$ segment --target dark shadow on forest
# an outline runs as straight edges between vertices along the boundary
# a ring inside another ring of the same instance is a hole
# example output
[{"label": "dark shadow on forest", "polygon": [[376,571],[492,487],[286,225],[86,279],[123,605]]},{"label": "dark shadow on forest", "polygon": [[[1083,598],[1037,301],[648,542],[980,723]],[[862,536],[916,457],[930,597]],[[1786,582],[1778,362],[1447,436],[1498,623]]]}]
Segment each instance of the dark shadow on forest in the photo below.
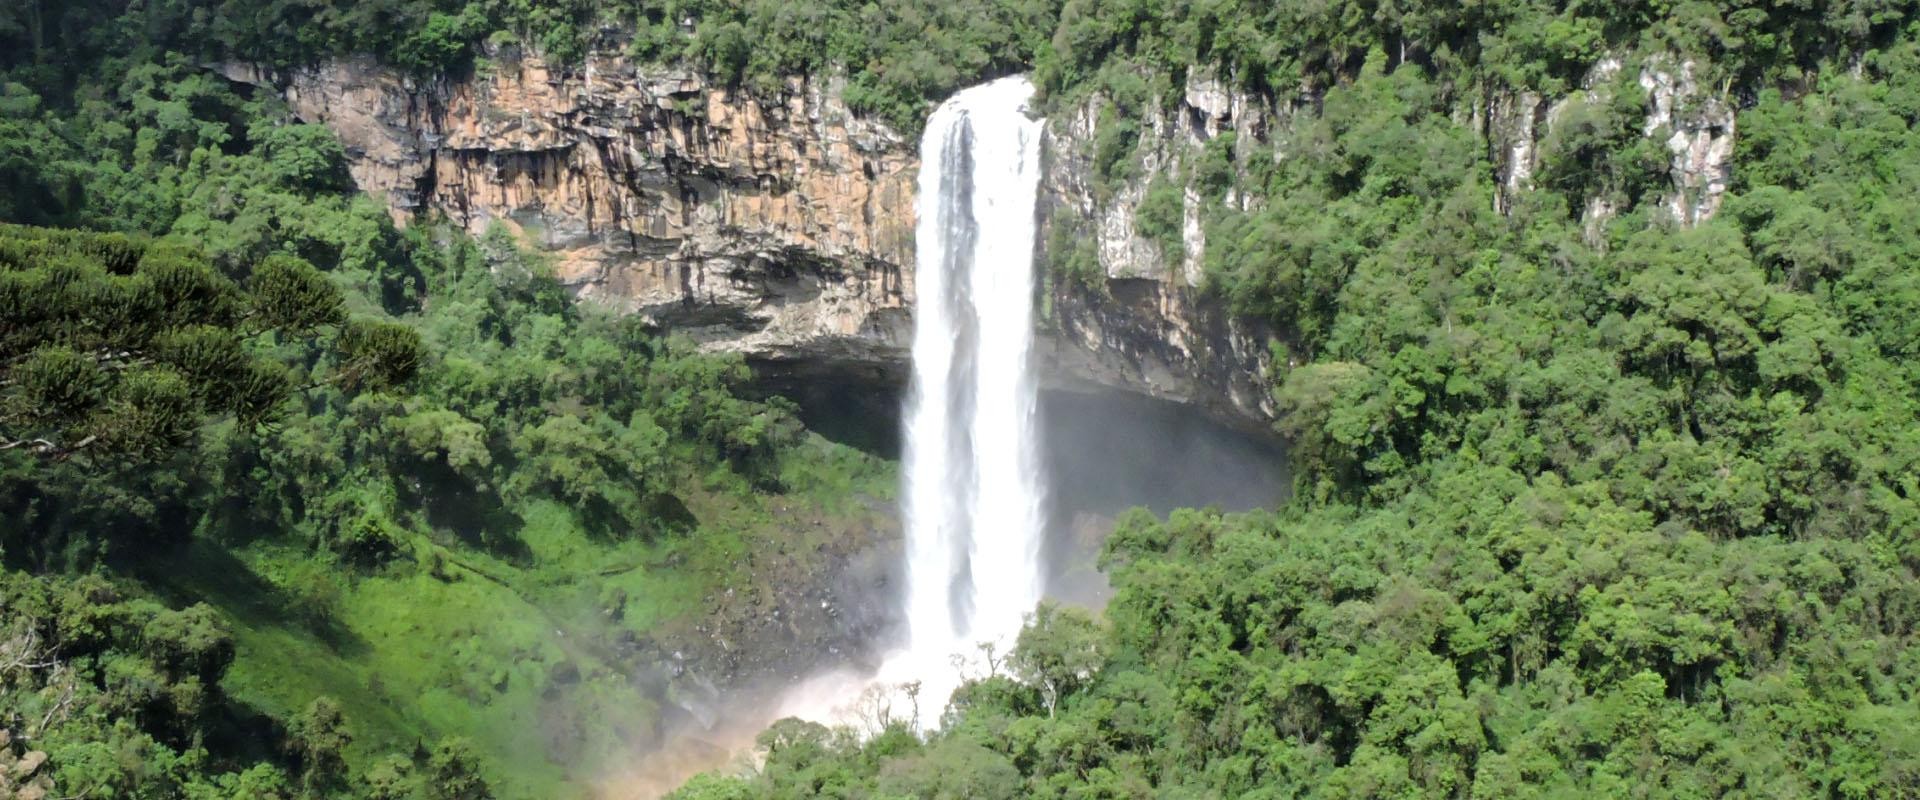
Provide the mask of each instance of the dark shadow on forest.
[{"label": "dark shadow on forest", "polygon": [[412,496],[401,499],[423,509],[429,525],[436,530],[450,533],[472,548],[483,551],[518,566],[531,564],[534,555],[519,535],[525,520],[509,509],[496,489],[477,487],[443,462],[423,460],[415,466]]},{"label": "dark shadow on forest", "polygon": [[690,533],[698,527],[699,521],[691,509],[677,495],[663,493],[655,496],[649,504],[649,515],[657,527],[650,535],[665,537]]},{"label": "dark shadow on forest", "polygon": [[208,734],[205,744],[208,752],[222,754],[225,762],[218,766],[235,770],[242,769],[250,764],[285,757],[282,744],[289,741],[289,734],[284,724],[252,705],[226,694],[224,702],[217,705],[221,718],[217,723],[207,726]]},{"label": "dark shadow on forest", "polygon": [[901,406],[908,385],[904,368],[865,364],[832,364],[792,361],[751,361],[755,377],[752,394],[761,397],[778,395],[794,402],[800,419],[807,428],[829,440],[888,460],[898,459],[902,451]]},{"label": "dark shadow on forest", "polygon": [[112,565],[148,586],[168,606],[178,608],[202,601],[250,627],[283,627],[306,631],[349,659],[366,653],[367,643],[336,619],[335,610],[304,601],[264,578],[222,545],[196,539],[175,547],[154,548],[138,558]]}]

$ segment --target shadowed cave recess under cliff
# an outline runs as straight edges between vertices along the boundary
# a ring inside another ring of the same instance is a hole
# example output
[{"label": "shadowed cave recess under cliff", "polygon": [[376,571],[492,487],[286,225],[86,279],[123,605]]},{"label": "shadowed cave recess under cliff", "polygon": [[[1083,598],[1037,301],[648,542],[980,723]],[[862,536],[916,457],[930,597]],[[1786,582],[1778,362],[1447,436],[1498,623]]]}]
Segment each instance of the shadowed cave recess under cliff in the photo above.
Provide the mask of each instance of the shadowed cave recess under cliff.
[{"label": "shadowed cave recess under cliff", "polygon": [[[1291,475],[1284,440],[1246,420],[1211,415],[1193,406],[1121,390],[1095,387],[1050,388],[1040,392],[1039,423],[1047,484],[1045,565],[1048,595],[1064,602],[1098,607],[1104,601],[1106,586],[1093,564],[1118,513],[1139,506],[1161,515],[1178,508],[1216,508],[1228,512],[1273,507],[1285,501],[1291,490]],[[900,458],[904,378],[885,368],[855,365],[840,367],[755,363],[758,389],[793,400],[806,427],[830,439],[895,461]],[[888,608],[885,589],[874,608]],[[889,570],[879,580],[898,581]]]}]

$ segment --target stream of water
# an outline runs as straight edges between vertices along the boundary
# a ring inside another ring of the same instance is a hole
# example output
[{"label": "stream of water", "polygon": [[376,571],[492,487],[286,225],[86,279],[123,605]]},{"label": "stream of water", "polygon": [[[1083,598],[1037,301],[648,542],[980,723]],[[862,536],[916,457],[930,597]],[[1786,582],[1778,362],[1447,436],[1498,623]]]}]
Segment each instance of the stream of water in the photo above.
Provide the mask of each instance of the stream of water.
[{"label": "stream of water", "polygon": [[[821,675],[790,692],[784,713],[825,721],[870,722],[878,715],[903,720],[908,714],[902,686],[918,687],[914,707],[920,726],[934,725],[950,693],[966,678],[979,675],[978,661],[981,642],[1004,654],[1042,594],[1046,488],[1038,422],[1038,385],[1030,363],[1034,336],[1034,245],[1042,122],[1026,115],[1034,89],[1024,77],[1010,77],[966,89],[937,107],[921,140],[917,204],[914,334],[911,383],[904,414],[903,493],[907,588],[903,615],[908,628],[905,646],[887,656],[876,675]],[[892,712],[875,715],[874,704],[890,707]]]},{"label": "stream of water", "polygon": [[904,455],[909,630],[908,659],[944,664],[951,653],[971,651],[976,642],[1010,639],[1041,595],[1044,482],[1036,423],[1038,393],[1030,362],[1034,327],[1033,257],[1041,123],[1025,115],[1034,88],[1023,78],[1013,77],[967,89],[941,105],[931,117],[922,141],[917,227],[916,312]]}]

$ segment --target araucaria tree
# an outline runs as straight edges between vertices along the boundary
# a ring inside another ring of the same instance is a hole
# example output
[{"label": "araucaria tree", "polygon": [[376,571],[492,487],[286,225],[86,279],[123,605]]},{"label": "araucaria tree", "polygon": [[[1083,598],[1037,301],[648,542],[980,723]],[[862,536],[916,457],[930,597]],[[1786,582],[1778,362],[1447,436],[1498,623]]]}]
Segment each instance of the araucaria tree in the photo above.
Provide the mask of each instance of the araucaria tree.
[{"label": "araucaria tree", "polygon": [[293,369],[265,354],[270,336],[311,341],[310,355],[331,365],[320,380],[351,389],[382,389],[406,382],[418,364],[421,343],[414,329],[396,323],[350,319],[340,291],[313,265],[288,255],[270,255],[241,277],[222,274],[199,248],[176,241],[17,226],[0,226],[0,449],[23,449],[51,458],[65,458],[84,451],[150,458],[183,446],[209,418],[230,417],[250,429],[273,424],[293,394],[313,385],[296,380]]}]

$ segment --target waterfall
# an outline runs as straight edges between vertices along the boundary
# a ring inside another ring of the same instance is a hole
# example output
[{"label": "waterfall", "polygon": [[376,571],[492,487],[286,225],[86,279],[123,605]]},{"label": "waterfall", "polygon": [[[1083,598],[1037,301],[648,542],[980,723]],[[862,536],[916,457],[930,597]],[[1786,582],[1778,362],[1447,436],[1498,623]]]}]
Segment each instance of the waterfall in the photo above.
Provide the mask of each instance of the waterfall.
[{"label": "waterfall", "polygon": [[777,716],[792,715],[829,722],[870,722],[869,701],[888,706],[890,719],[905,721],[903,688],[918,686],[913,702],[919,725],[937,725],[940,710],[964,678],[981,676],[976,645],[991,641],[1003,656],[1041,595],[1044,484],[1036,425],[1039,398],[1030,363],[1034,328],[1034,254],[1041,123],[1025,116],[1034,87],[1015,76],[964,90],[938,107],[923,133],[917,203],[916,302],[911,384],[905,410],[904,493],[907,569],[907,645],[887,657],[876,674],[824,673],[798,685],[778,704]]},{"label": "waterfall", "polygon": [[[923,133],[918,191],[916,305],[911,387],[905,414],[905,526],[907,539],[909,654],[924,666],[952,671],[946,660],[954,652],[970,652],[978,641],[999,640],[1005,648],[1040,597],[1043,482],[1036,430],[1037,392],[1032,368],[1035,216],[1041,123],[1025,115],[1034,87],[1014,76],[964,90],[938,107]],[[930,688],[947,686],[946,681],[927,676]]]}]

